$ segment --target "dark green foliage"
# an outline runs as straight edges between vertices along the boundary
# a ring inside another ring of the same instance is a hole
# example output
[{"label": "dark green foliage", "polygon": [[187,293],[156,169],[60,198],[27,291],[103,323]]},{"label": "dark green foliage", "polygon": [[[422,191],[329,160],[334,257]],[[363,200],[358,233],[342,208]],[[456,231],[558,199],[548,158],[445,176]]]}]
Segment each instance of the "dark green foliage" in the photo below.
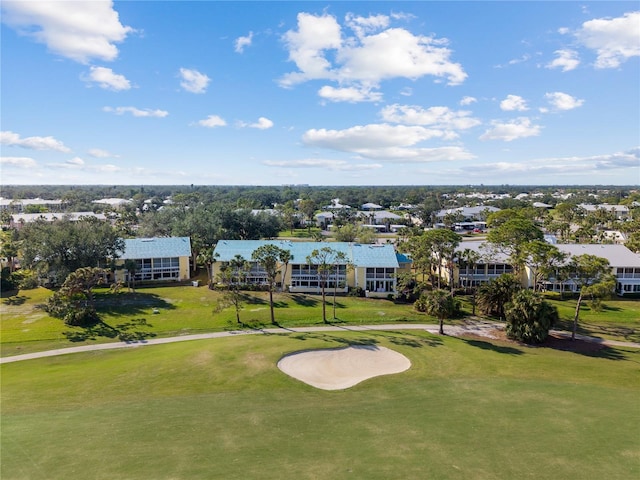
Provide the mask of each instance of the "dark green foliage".
[{"label": "dark green foliage", "polygon": [[45,310],[52,316],[63,319],[66,324],[72,326],[88,326],[97,323],[99,319],[95,306],[92,289],[97,285],[102,283],[106,271],[99,268],[86,267],[78,269],[70,274],[68,276],[60,289],[49,298],[45,306]]},{"label": "dark green foliage", "polygon": [[430,291],[424,292],[414,304],[416,310],[436,317],[439,321],[439,333],[444,335],[443,326],[444,319],[457,316],[461,311],[461,305],[459,301],[453,297],[451,293],[442,289],[438,289]]},{"label": "dark green foliage", "polygon": [[506,327],[506,337],[529,344],[536,344],[544,342],[548,335],[549,331],[559,319],[557,308],[544,300],[540,294],[530,290],[520,290],[514,294],[512,301],[505,305]]},{"label": "dark green foliage", "polygon": [[477,306],[481,312],[487,315],[494,315],[504,320],[505,314],[504,308],[507,303],[510,302],[514,294],[522,288],[520,283],[514,275],[510,274],[504,274],[496,279],[481,285],[478,290],[477,299]]},{"label": "dark green foliage", "polygon": [[20,232],[23,240],[23,256],[25,265],[36,267],[41,274],[50,276],[55,279],[54,283],[61,284],[69,273],[83,267],[97,267],[104,264],[107,258],[114,258],[122,248],[123,243],[109,223],[92,218],[84,218],[77,221],[71,221],[64,219],[52,222],[38,221],[26,225]]}]

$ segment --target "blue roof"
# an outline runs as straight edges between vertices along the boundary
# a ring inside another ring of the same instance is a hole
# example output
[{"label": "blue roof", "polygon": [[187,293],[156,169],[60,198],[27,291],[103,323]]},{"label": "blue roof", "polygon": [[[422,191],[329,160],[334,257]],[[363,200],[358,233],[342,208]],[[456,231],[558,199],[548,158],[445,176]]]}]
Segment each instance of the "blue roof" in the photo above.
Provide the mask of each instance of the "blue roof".
[{"label": "blue roof", "polygon": [[191,255],[191,247],[189,237],[156,237],[152,238],[146,238],[124,239],[124,249],[120,254],[119,258],[124,260],[131,259],[154,258],[182,257]]},{"label": "blue roof", "polygon": [[382,245],[366,245],[343,242],[300,242],[281,240],[220,240],[214,250],[215,260],[224,262],[229,261],[236,255],[241,255],[245,260],[250,260],[254,251],[262,245],[274,245],[284,250],[289,250],[293,257],[291,264],[307,264],[307,259],[314,250],[318,250],[324,247],[328,247],[336,251],[344,253],[349,262],[359,267],[391,267],[395,268],[399,266],[393,246],[388,244]]}]

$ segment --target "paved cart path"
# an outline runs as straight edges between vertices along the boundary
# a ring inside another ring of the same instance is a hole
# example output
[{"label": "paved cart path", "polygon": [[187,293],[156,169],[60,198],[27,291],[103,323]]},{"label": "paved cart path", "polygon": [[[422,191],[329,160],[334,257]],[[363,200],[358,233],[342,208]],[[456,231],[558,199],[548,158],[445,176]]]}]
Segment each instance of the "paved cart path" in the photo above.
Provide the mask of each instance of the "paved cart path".
[{"label": "paved cart path", "polygon": [[[187,335],[154,339],[132,342],[119,342],[79,346],[18,355],[0,358],[0,364],[10,363],[27,360],[69,354],[93,351],[132,348],[139,348],[144,346],[164,344],[187,341],[249,335],[295,333],[324,332],[353,331],[359,332],[366,331],[391,331],[420,330],[435,334],[438,334],[438,325],[430,324],[387,324],[383,325],[337,326],[333,325],[304,327],[281,328],[277,327],[251,330],[239,330]],[[472,321],[462,325],[445,325],[444,329],[445,335],[452,336],[474,335],[496,339],[495,331],[504,329],[504,324],[488,321]],[[581,335],[576,335],[577,339],[606,346],[640,348],[640,343],[611,340]],[[571,332],[553,330],[549,333],[566,338],[570,338]]]}]

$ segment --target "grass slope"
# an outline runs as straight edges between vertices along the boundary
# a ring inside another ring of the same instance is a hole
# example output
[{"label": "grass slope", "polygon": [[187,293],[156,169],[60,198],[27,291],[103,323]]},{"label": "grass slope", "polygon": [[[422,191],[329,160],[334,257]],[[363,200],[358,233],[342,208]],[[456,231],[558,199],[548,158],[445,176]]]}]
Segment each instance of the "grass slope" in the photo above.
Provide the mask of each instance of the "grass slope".
[{"label": "grass slope", "polygon": [[[391,478],[487,479],[533,478],[538,479],[634,479],[640,471],[640,439],[636,433],[640,418],[639,352],[607,348],[591,356],[543,348],[529,348],[494,342],[433,336],[426,333],[346,332],[339,334],[318,333],[240,337],[65,356],[2,365],[2,464],[0,473],[3,480],[38,479],[246,479]],[[283,354],[303,349],[339,346],[357,343],[383,345],[407,355],[413,368],[401,374],[374,378],[345,391],[319,391],[283,374],[274,365]]]}]

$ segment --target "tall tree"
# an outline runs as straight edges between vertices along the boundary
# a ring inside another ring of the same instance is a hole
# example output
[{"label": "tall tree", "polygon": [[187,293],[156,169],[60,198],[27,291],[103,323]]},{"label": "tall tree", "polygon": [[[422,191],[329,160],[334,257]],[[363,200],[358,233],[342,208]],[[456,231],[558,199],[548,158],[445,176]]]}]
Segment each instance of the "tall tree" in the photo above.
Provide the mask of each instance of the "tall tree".
[{"label": "tall tree", "polygon": [[127,287],[130,292],[135,292],[135,276],[138,269],[138,265],[135,259],[131,259],[125,260],[122,268],[127,272]]},{"label": "tall tree", "polygon": [[439,322],[439,334],[444,336],[444,331],[443,327],[444,323],[444,319],[453,317],[459,310],[459,305],[455,298],[448,291],[441,289],[435,289],[435,290],[424,292],[416,303],[416,307],[417,309],[437,318]]},{"label": "tall tree", "polygon": [[[467,248],[457,253],[457,262],[459,266],[459,276],[458,280],[461,284],[461,272],[463,267],[466,272],[466,278],[463,286],[465,289],[469,288],[468,281],[468,273],[469,269],[474,272],[482,257],[480,253],[474,250]],[[476,311],[476,294],[477,288],[472,283],[471,288],[472,294],[471,298],[472,306],[472,315],[475,315]]]},{"label": "tall tree", "polygon": [[453,291],[453,262],[455,250],[462,240],[461,236],[448,229],[434,229],[425,232],[422,237],[435,260],[438,271],[438,288],[442,287],[441,286],[442,270],[443,264],[449,273],[449,282],[450,290]]},{"label": "tall tree", "polygon": [[298,208],[301,213],[302,212],[306,219],[307,228],[309,233],[314,222],[314,215],[317,208],[317,205],[315,201],[311,199],[303,199],[299,201]]},{"label": "tall tree", "polygon": [[[207,272],[208,282],[208,288],[213,290],[213,284],[214,280],[213,275],[213,266],[216,261],[216,257],[214,255],[214,246],[209,246],[201,249],[200,250],[197,257],[197,263],[205,266]],[[219,254],[215,254],[216,256]]]},{"label": "tall tree", "polygon": [[539,291],[543,278],[547,278],[557,270],[563,266],[566,260],[567,256],[564,252],[560,251],[556,246],[541,240],[534,240],[523,245],[521,251],[521,261],[530,268],[534,287],[534,291]]},{"label": "tall tree", "polygon": [[522,266],[522,250],[525,243],[537,240],[543,240],[543,232],[530,220],[519,216],[515,216],[489,231],[487,238],[488,242],[494,246],[499,251],[507,255],[511,264],[518,273]]},{"label": "tall tree", "polygon": [[[323,322],[327,324],[326,311],[326,287],[331,275],[334,271],[337,264],[340,252],[330,247],[321,247],[323,248],[313,250],[311,254],[307,258],[307,262],[316,268],[318,280],[320,285],[322,298],[322,308]],[[333,281],[337,281],[336,277]]]},{"label": "tall tree", "polygon": [[235,310],[237,323],[240,324],[240,312],[243,302],[243,296],[240,289],[246,280],[246,276],[250,270],[250,263],[238,254],[226,264],[221,266],[218,276],[218,280],[225,286],[225,292],[223,296],[222,306],[228,305],[232,305]]},{"label": "tall tree", "polygon": [[53,316],[64,319],[66,324],[76,326],[87,326],[99,320],[97,315],[93,293],[93,288],[102,283],[107,272],[103,268],[89,267],[84,267],[71,272],[66,278],[60,289],[53,294],[47,301],[46,310]]},{"label": "tall tree", "polygon": [[334,257],[334,261],[333,265],[334,269],[334,278],[333,301],[333,319],[336,319],[336,297],[339,281],[338,282],[340,270],[344,265],[345,275],[349,269],[352,268],[352,264],[349,261],[346,254],[344,252],[338,251]]},{"label": "tall tree", "polygon": [[575,310],[573,322],[572,335],[571,339],[574,341],[577,331],[580,310],[583,300],[588,297],[595,298],[601,298],[611,294],[615,287],[615,279],[611,274],[611,268],[608,260],[597,256],[586,254],[571,257],[568,267],[569,276],[578,288],[578,297]]},{"label": "tall tree", "polygon": [[273,296],[273,291],[276,285],[276,281],[280,268],[280,264],[287,258],[291,258],[291,252],[280,248],[273,244],[267,244],[259,247],[252,253],[252,260],[259,264],[264,270],[266,274],[268,286],[270,307],[271,323],[276,324],[274,311]]},{"label": "tall tree", "polygon": [[110,224],[92,217],[86,217],[76,221],[64,219],[52,222],[38,221],[26,225],[20,232],[23,243],[24,264],[35,268],[40,272],[54,276],[58,285],[62,283],[69,273],[83,267],[97,267],[106,264],[107,259],[117,257],[124,244]]}]

